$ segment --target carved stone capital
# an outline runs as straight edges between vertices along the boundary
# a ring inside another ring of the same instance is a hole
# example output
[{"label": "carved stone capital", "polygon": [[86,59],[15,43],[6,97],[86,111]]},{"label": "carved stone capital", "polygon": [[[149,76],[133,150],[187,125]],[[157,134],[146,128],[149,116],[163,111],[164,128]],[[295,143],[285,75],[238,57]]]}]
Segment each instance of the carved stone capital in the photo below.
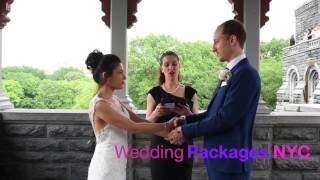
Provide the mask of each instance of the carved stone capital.
[{"label": "carved stone capital", "polygon": [[[244,16],[244,0],[228,0],[233,6],[233,13],[235,14],[234,19],[236,19],[240,21],[241,22],[243,22]],[[260,9],[260,29],[269,19],[269,17],[265,14],[269,11],[270,5],[271,0],[261,0]]]},{"label": "carved stone capital", "polygon": [[10,20],[7,16],[7,15],[10,11],[10,6],[13,2],[13,0],[4,0],[0,1],[0,29],[3,29],[5,26]]},{"label": "carved stone capital", "polygon": [[[128,29],[132,27],[135,22],[137,22],[137,18],[136,18],[135,14],[137,11],[137,4],[142,0],[128,0],[127,5],[127,27]],[[100,0],[102,4],[102,10],[104,13],[105,14],[102,18],[102,19],[106,25],[110,28],[110,24],[111,10],[111,0]]]}]

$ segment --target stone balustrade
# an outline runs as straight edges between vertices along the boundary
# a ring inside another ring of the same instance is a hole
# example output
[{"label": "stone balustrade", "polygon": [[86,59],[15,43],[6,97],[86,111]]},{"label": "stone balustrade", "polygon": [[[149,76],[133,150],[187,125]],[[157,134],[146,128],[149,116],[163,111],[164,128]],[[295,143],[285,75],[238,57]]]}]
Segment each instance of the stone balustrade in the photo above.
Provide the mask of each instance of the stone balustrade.
[{"label": "stone balustrade", "polygon": [[[42,179],[73,180],[85,180],[87,175],[87,171],[94,148],[93,134],[86,110],[24,110],[14,109],[1,112],[0,129],[0,179],[13,180],[38,180]],[[268,159],[255,159],[252,176],[252,180],[316,180],[320,179],[320,113],[290,113],[289,112],[266,115],[257,115],[255,126],[253,133],[254,147],[259,148],[268,148],[270,155]],[[291,159],[277,159],[271,158],[273,145],[291,144],[305,144],[311,147],[311,157],[304,160],[298,159],[298,157]],[[128,180],[150,180],[149,160],[139,158],[134,160],[130,159],[128,165]],[[193,180],[203,180],[207,179],[207,174],[203,161],[195,156],[193,172]],[[134,146],[143,147],[150,144],[150,135],[137,134],[131,136],[131,142]],[[202,138],[198,138],[194,141],[197,145],[202,146]],[[144,116],[145,111],[139,111],[140,116]]]},{"label": "stone balustrade", "polygon": [[283,49],[283,53],[284,57],[291,56],[313,50],[314,49],[320,48],[320,38],[310,40],[301,42]]}]

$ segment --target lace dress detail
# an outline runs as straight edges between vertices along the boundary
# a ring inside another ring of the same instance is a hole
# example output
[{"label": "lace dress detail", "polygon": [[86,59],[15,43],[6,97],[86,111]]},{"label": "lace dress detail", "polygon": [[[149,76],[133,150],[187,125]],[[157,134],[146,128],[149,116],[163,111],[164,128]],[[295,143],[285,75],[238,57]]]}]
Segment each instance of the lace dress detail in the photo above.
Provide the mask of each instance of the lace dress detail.
[{"label": "lace dress detail", "polygon": [[[88,180],[126,180],[126,169],[127,159],[123,155],[118,158],[116,153],[115,146],[117,146],[118,151],[123,146],[127,149],[127,130],[119,128],[108,123],[105,127],[98,131],[93,130],[96,138],[96,145],[94,153],[92,158],[90,164],[88,172]],[[127,117],[129,117],[129,113],[125,108],[117,109],[113,103],[117,103],[121,107],[119,100],[114,96],[109,99],[105,99],[100,97],[96,95],[91,101],[89,107],[89,117],[92,125],[94,126],[95,106],[98,101],[103,101],[110,104],[114,110]]]}]

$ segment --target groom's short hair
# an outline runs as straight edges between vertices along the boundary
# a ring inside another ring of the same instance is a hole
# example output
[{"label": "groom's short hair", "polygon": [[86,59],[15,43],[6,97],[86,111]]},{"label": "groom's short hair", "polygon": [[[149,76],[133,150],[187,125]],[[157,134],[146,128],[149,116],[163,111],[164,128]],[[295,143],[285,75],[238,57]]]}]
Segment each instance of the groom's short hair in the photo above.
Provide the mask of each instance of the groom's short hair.
[{"label": "groom's short hair", "polygon": [[226,35],[234,35],[236,36],[240,46],[242,49],[244,46],[244,44],[246,40],[246,32],[244,27],[242,23],[237,20],[236,20],[232,19],[234,20],[229,20],[221,24],[220,26],[224,28],[223,29],[222,33]]}]

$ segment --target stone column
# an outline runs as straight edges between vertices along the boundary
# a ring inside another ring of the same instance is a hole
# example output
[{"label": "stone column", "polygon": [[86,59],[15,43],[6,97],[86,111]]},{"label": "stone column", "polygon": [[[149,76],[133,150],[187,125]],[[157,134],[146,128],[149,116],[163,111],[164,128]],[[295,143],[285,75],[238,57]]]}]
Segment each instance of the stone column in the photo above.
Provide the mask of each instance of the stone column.
[{"label": "stone column", "polygon": [[10,19],[6,16],[10,11],[10,4],[14,1],[12,0],[3,0],[5,1],[1,1],[0,6],[0,110],[10,109],[14,108],[13,104],[10,102],[9,98],[4,96],[3,91],[3,83],[2,79],[3,75],[2,64],[2,29],[5,27],[6,23],[10,21]]},{"label": "stone column", "polygon": [[[131,107],[134,107],[130,98],[128,94],[128,72],[127,49],[127,14],[128,0],[111,0],[110,24],[111,36],[111,53],[117,55],[121,59],[127,79],[125,82],[124,88],[115,92],[117,96],[121,102]],[[133,180],[133,163],[132,159],[128,159],[127,165],[127,169],[126,171],[127,175],[126,180]],[[129,132],[128,137],[128,144],[133,144],[132,136]]]},{"label": "stone column", "polygon": [[243,22],[246,29],[247,34],[247,38],[245,46],[246,55],[247,55],[249,59],[251,64],[259,71],[259,61],[260,49],[259,51],[260,45],[260,0],[254,0],[256,1],[248,0],[244,0],[244,22]]},{"label": "stone column", "polygon": [[[251,64],[259,71],[260,51],[260,11],[261,0],[244,0],[243,17],[243,22],[246,29],[247,34],[247,38],[245,46],[245,52]],[[261,113],[263,114],[270,113],[270,111],[266,104],[262,99],[260,96],[260,99],[257,113]]]},{"label": "stone column", "polygon": [[116,92],[116,94],[122,102],[132,107],[133,107],[132,101],[129,96],[128,93],[128,71],[127,50],[127,7],[128,5],[127,0],[112,0],[111,3],[110,25],[111,33],[111,53],[116,55],[120,57],[121,60],[124,67],[125,73],[127,77],[124,88],[123,89]]}]

